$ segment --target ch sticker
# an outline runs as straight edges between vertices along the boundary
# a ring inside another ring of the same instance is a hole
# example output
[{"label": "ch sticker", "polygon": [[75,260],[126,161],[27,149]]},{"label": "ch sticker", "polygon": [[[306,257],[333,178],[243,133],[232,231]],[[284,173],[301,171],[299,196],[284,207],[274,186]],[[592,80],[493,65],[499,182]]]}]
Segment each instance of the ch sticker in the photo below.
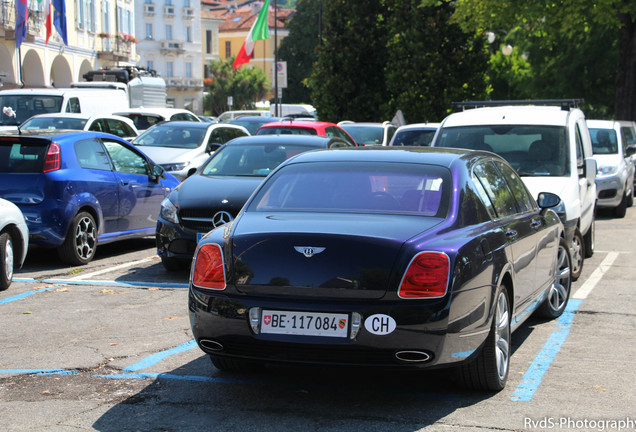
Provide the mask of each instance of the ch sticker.
[{"label": "ch sticker", "polygon": [[396,326],[395,320],[391,317],[387,315],[381,314],[377,314],[370,316],[366,319],[364,324],[365,328],[369,333],[377,335],[386,335],[391,333],[395,330]]}]

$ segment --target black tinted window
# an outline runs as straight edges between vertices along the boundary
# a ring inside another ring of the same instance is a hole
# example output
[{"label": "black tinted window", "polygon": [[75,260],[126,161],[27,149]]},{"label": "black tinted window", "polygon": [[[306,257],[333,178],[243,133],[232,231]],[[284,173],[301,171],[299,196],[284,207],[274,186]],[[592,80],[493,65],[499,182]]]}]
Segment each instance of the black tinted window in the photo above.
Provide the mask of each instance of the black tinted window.
[{"label": "black tinted window", "polygon": [[480,182],[483,189],[490,200],[495,210],[498,217],[504,217],[517,213],[516,201],[505,180],[502,175],[492,162],[486,162],[475,166],[473,173],[476,181]]},{"label": "black tinted window", "polygon": [[37,173],[42,172],[48,149],[48,143],[31,144],[7,141],[0,141],[0,172],[27,173]]}]

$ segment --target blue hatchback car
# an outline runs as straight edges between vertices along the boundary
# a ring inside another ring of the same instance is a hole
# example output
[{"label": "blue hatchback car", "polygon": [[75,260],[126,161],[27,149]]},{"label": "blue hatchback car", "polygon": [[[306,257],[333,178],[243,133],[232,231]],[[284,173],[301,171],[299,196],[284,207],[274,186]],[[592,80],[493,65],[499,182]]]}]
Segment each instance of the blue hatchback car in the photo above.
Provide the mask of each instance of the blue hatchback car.
[{"label": "blue hatchback car", "polygon": [[62,261],[72,265],[82,265],[92,261],[98,245],[124,239],[154,235],[161,202],[179,182],[130,143],[113,135],[98,132],[58,131],[51,133],[41,131],[0,134],[0,196],[16,204],[24,214],[30,234],[29,244],[56,248]]}]

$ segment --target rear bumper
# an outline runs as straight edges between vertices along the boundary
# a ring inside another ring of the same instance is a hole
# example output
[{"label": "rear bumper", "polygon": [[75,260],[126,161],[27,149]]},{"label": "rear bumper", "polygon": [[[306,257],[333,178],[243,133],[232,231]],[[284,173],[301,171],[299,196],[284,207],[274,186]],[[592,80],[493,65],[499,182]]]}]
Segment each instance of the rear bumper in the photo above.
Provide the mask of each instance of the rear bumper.
[{"label": "rear bumper", "polygon": [[[421,302],[417,305],[411,302],[383,302],[345,303],[297,301],[238,296],[215,296],[190,288],[189,307],[192,330],[199,347],[208,354],[264,362],[385,367],[390,368],[425,368],[449,366],[471,359],[477,354],[488,333],[487,329],[468,333],[452,333],[447,326],[447,301]],[[255,307],[269,308],[279,310],[336,313],[358,313],[363,316],[358,334],[352,338],[349,327],[349,337],[337,338],[306,336],[258,334],[253,331],[249,319],[249,310]],[[373,334],[365,325],[366,319],[379,314],[391,316],[397,324],[394,331],[388,334]],[[413,356],[405,360],[405,352]]]}]

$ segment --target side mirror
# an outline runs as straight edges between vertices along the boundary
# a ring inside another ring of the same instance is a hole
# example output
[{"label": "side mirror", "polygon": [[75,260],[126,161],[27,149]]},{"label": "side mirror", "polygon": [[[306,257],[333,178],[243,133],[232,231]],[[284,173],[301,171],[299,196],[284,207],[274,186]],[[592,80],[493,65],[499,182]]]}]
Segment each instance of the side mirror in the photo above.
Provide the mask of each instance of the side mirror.
[{"label": "side mirror", "polygon": [[631,144],[627,146],[626,151],[626,157],[629,157],[634,155],[635,153],[636,155],[636,144]]},{"label": "side mirror", "polygon": [[537,203],[541,209],[552,208],[558,206],[561,201],[560,197],[554,193],[546,192],[541,192],[538,196]]},{"label": "side mirror", "polygon": [[159,165],[153,165],[153,173],[154,181],[158,183],[161,177],[163,177],[165,172],[164,168]]},{"label": "side mirror", "polygon": [[212,153],[214,152],[220,148],[221,144],[217,143],[208,143],[206,149],[206,153]]}]

